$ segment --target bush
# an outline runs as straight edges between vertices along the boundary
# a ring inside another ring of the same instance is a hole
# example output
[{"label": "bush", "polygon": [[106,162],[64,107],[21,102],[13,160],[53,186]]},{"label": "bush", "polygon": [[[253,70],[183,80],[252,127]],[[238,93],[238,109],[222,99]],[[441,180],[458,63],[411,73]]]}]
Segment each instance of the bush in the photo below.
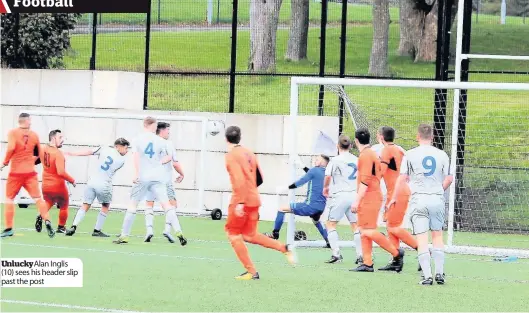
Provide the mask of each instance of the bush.
[{"label": "bush", "polygon": [[[81,14],[75,14],[59,13],[55,14],[45,13],[39,14],[19,14],[19,20],[18,33],[16,30],[16,22],[17,14],[11,14],[3,15],[1,21],[2,32],[1,43],[1,61],[3,67],[35,69],[56,68],[61,68],[63,65],[62,59],[66,50],[70,47],[70,37],[69,30],[73,29],[77,21]],[[18,44],[15,52],[15,45],[17,41]]]}]

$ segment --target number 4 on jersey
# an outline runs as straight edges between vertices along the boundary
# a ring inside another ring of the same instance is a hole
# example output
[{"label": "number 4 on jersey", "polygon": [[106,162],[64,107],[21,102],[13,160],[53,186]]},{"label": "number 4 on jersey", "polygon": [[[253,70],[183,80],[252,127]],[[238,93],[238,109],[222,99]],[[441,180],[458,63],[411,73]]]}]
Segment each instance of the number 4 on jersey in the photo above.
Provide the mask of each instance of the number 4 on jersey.
[{"label": "number 4 on jersey", "polygon": [[151,141],[147,146],[144,152],[147,155],[149,155],[149,158],[152,158],[155,153],[154,154],[153,144]]}]

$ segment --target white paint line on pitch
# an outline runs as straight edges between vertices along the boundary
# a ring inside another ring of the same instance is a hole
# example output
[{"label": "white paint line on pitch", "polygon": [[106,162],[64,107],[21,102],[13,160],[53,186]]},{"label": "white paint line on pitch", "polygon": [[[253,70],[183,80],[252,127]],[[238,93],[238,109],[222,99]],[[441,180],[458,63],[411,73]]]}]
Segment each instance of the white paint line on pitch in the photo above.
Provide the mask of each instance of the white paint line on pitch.
[{"label": "white paint line on pitch", "polygon": [[[176,255],[151,253],[137,252],[123,251],[85,248],[79,248],[63,246],[45,245],[33,244],[11,243],[2,242],[2,245],[7,245],[31,247],[44,248],[58,249],[95,252],[110,253],[129,255],[155,257],[162,257],[182,259],[219,262],[240,263],[233,259],[210,258],[206,257],[200,257]],[[498,278],[485,278],[472,276],[458,275],[456,276],[450,275],[449,278],[454,279],[471,279],[487,281],[505,282],[512,283],[529,284],[529,280],[517,280]],[[302,264],[298,264],[294,266],[296,267],[328,270],[341,271],[347,271],[347,268],[336,267],[332,266],[323,266]],[[292,266],[284,263],[262,262],[258,262],[261,264],[290,267]],[[402,273],[399,275],[408,275]]]},{"label": "white paint line on pitch", "polygon": [[0,302],[5,303],[36,306],[45,307],[62,308],[72,310],[81,310],[92,311],[105,312],[128,313],[138,313],[141,311],[132,311],[112,309],[104,308],[92,307],[88,307],[75,305],[61,304],[41,302],[26,301],[16,300],[12,300],[0,299]]}]

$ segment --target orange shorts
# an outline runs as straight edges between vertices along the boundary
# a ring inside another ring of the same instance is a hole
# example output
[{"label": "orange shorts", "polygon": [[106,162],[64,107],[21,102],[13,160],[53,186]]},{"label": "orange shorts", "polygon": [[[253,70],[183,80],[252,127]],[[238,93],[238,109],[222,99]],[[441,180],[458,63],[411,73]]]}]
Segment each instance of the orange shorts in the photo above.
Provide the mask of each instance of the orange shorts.
[{"label": "orange shorts", "polygon": [[9,174],[7,179],[6,190],[6,199],[14,200],[22,188],[24,188],[33,199],[41,198],[41,193],[39,188],[39,184],[37,176],[37,173],[31,173],[27,174]]},{"label": "orange shorts", "polygon": [[227,220],[225,227],[225,231],[230,235],[244,235],[253,236],[257,230],[257,226],[259,218],[259,207],[244,207],[244,216],[237,216],[235,213],[235,205],[230,205],[228,209],[228,213]]},{"label": "orange shorts", "polygon": [[49,209],[56,204],[58,208],[63,209],[68,209],[69,203],[69,193],[66,187],[45,188],[43,186],[43,197]]},{"label": "orange shorts", "polygon": [[390,207],[387,211],[387,227],[400,227],[402,224],[406,211],[407,211],[410,195],[406,194],[398,196],[394,205]]},{"label": "orange shorts", "polygon": [[366,229],[377,229],[377,224],[378,216],[383,203],[383,199],[381,195],[377,194],[370,195],[366,194],[362,200],[359,206],[357,211],[358,221],[358,227]]}]

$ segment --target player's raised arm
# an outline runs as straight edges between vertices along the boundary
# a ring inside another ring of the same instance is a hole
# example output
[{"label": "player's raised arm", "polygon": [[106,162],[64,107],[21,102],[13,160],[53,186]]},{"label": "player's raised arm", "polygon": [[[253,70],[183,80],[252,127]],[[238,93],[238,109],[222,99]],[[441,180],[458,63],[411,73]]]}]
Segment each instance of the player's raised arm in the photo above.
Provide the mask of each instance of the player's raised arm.
[{"label": "player's raised arm", "polygon": [[15,135],[14,134],[14,130],[13,130],[8,133],[8,141],[6,153],[3,163],[1,167],[2,168],[8,165],[15,151],[16,143]]},{"label": "player's raised arm", "polygon": [[96,148],[84,149],[80,149],[80,150],[64,152],[64,155],[71,156],[85,156],[98,155],[100,152],[102,147],[98,147]]},{"label": "player's raised arm", "polygon": [[62,153],[57,153],[56,159],[56,163],[57,173],[60,177],[72,184],[75,184],[75,179],[66,172],[65,167],[65,159]]},{"label": "player's raised arm", "polygon": [[293,189],[298,188],[304,185],[310,181],[313,177],[313,173],[314,169],[315,168],[308,170],[305,175],[298,180],[292,184],[288,186],[288,189]]},{"label": "player's raised arm", "polygon": [[333,171],[333,162],[334,161],[330,160],[325,170],[325,174],[323,188],[323,194],[326,198],[329,197],[329,189],[332,175]]}]

